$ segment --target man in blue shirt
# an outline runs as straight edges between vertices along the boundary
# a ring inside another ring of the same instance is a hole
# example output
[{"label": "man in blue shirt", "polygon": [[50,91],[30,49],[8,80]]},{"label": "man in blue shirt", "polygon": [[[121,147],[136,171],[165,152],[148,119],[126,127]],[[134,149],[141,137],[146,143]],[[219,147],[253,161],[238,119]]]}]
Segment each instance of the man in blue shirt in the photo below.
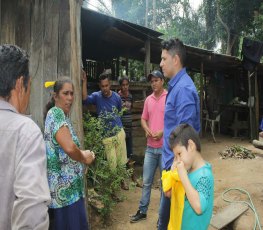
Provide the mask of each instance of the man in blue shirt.
[{"label": "man in blue shirt", "polygon": [[[168,86],[168,93],[166,101],[164,120],[164,124],[162,165],[164,170],[170,170],[172,164],[175,156],[169,146],[169,137],[172,131],[180,124],[185,123],[191,125],[198,133],[200,130],[200,103],[198,94],[195,86],[191,78],[186,72],[184,66],[186,58],[186,52],[184,44],[178,39],[170,39],[170,40],[162,42],[162,50],[160,68],[161,66],[164,76],[170,79]],[[159,211],[158,229],[167,229],[170,215],[170,198],[166,197],[166,193],[162,193]]]},{"label": "man in blue shirt", "polygon": [[[120,96],[115,92],[110,90],[110,82],[109,75],[103,73],[99,77],[99,83],[100,91],[92,93],[91,95],[87,95],[87,78],[85,73],[83,73],[83,78],[82,97],[84,105],[91,104],[96,105],[96,111],[97,115],[101,117],[106,125],[105,130],[108,135],[103,141],[105,148],[107,158],[110,163],[111,168],[116,168],[117,164],[125,165],[127,162],[127,153],[125,139],[125,134],[119,113],[122,108],[122,102]],[[127,185],[123,181],[122,188],[126,190],[128,189]]]}]

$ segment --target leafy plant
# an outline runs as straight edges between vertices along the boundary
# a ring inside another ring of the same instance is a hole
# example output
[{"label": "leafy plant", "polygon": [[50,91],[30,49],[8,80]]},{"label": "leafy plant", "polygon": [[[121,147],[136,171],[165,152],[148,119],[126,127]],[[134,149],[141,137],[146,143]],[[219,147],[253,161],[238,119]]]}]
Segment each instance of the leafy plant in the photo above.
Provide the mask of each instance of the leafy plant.
[{"label": "leafy plant", "polygon": [[242,146],[236,145],[232,145],[234,146],[229,147],[222,151],[218,152],[221,156],[222,159],[234,158],[239,159],[251,159],[255,158],[255,156],[252,152],[252,151]]},{"label": "leafy plant", "polygon": [[105,148],[102,141],[113,134],[118,132],[120,128],[111,129],[109,123],[109,119],[117,115],[113,112],[102,115],[97,118],[90,115],[89,113],[84,116],[84,143],[85,149],[89,149],[95,152],[96,158],[95,162],[90,166],[88,172],[86,176],[88,186],[92,186],[96,192],[100,196],[98,198],[103,205],[104,206],[97,211],[103,216],[103,220],[107,220],[113,208],[116,204],[116,200],[114,199],[119,192],[120,192],[121,182],[129,177],[130,177],[131,171],[126,169],[126,165],[117,164],[117,166],[114,170],[110,166],[110,162],[106,159]]}]

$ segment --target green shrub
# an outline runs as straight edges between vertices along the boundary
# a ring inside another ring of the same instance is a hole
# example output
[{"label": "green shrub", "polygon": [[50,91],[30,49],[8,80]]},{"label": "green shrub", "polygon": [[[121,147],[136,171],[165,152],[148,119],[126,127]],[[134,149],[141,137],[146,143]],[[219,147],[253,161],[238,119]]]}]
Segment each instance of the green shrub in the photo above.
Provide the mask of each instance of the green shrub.
[{"label": "green shrub", "polygon": [[131,176],[131,171],[126,169],[126,166],[118,164],[117,168],[115,169],[110,168],[110,163],[106,160],[105,149],[102,140],[107,137],[112,136],[112,134],[118,132],[117,126],[115,130],[110,129],[108,125],[108,119],[114,115],[108,113],[102,117],[96,118],[87,113],[84,117],[84,145],[85,149],[89,149],[94,151],[96,158],[95,162],[89,167],[88,172],[86,176],[88,186],[93,187],[95,191],[99,194],[99,200],[102,202],[103,206],[99,211],[105,221],[109,216],[116,202],[113,198],[120,193],[120,187],[121,181],[126,179]]}]

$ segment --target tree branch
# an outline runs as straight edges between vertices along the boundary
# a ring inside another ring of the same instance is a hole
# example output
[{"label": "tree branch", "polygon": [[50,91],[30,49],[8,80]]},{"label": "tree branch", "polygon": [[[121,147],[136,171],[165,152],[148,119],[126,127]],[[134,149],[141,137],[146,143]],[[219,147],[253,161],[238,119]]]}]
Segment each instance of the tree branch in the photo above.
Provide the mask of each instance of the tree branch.
[{"label": "tree branch", "polygon": [[223,22],[225,21],[223,21],[221,16],[220,13],[219,0],[216,0],[217,10],[217,17],[219,21],[223,26],[225,29],[227,33],[227,47],[226,54],[229,54],[230,56],[231,51],[232,50],[228,48],[230,48],[230,30],[226,23]]}]

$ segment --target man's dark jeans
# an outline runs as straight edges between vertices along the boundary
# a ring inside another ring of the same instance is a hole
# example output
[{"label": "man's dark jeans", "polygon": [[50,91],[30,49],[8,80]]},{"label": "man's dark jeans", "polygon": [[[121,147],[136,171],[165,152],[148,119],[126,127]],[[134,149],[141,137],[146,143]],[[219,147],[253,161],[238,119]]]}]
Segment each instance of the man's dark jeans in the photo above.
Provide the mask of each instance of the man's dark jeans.
[{"label": "man's dark jeans", "polygon": [[167,230],[170,216],[170,207],[171,201],[170,203],[170,198],[165,197],[165,196],[162,190],[161,197],[161,198],[159,210],[158,230]]}]

